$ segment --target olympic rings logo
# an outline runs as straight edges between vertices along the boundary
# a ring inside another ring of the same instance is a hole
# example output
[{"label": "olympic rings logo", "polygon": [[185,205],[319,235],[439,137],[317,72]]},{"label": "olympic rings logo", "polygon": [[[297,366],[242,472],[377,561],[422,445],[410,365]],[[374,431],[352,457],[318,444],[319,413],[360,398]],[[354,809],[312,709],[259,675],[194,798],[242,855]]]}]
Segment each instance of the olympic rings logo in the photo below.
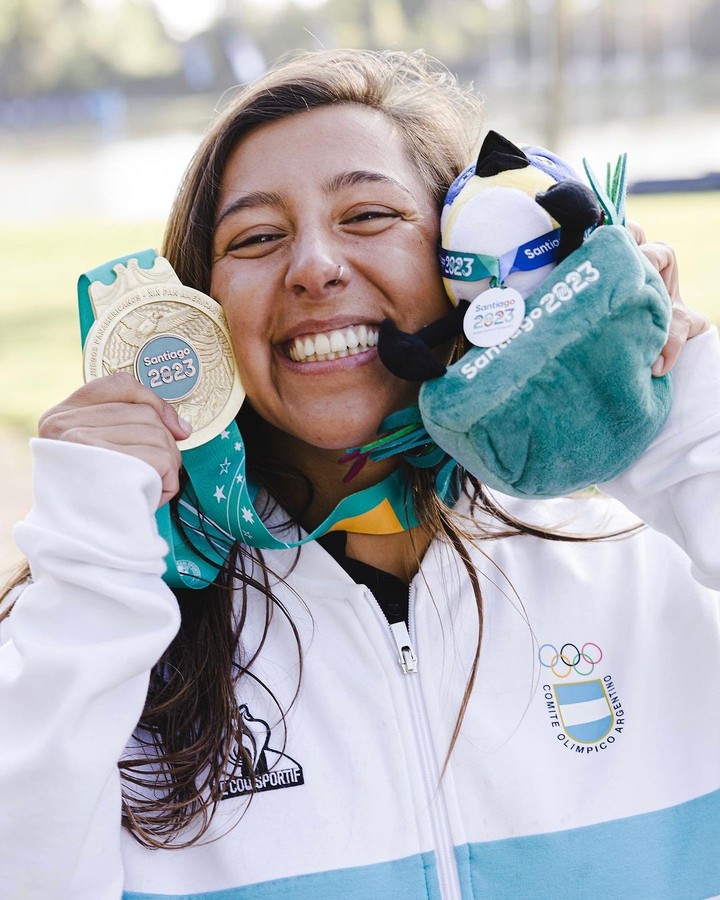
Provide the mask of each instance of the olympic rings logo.
[{"label": "olympic rings logo", "polygon": [[574,643],[565,643],[558,652],[556,647],[549,643],[543,644],[538,651],[538,658],[541,665],[550,669],[556,677],[562,679],[568,677],[573,670],[577,675],[586,676],[592,674],[596,665],[603,659],[603,652],[599,646],[592,642],[586,642],[580,650]]}]

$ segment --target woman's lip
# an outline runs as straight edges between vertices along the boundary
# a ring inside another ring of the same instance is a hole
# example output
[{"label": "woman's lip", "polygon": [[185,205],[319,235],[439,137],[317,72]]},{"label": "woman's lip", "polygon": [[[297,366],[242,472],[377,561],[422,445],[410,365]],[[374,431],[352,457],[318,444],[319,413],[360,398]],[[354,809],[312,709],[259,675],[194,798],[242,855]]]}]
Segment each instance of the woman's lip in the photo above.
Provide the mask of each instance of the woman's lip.
[{"label": "woman's lip", "polygon": [[303,320],[292,327],[281,340],[276,342],[277,345],[286,344],[298,337],[312,336],[316,334],[327,333],[337,330],[364,325],[368,328],[378,329],[381,321],[375,320],[369,320],[360,316],[351,317],[346,315],[325,320]]},{"label": "woman's lip", "polygon": [[332,360],[324,360],[298,363],[292,360],[283,352],[282,348],[275,346],[273,350],[276,357],[295,374],[318,375],[326,373],[336,373],[345,369],[351,369],[371,362],[377,358],[377,347],[371,347],[361,352]]}]

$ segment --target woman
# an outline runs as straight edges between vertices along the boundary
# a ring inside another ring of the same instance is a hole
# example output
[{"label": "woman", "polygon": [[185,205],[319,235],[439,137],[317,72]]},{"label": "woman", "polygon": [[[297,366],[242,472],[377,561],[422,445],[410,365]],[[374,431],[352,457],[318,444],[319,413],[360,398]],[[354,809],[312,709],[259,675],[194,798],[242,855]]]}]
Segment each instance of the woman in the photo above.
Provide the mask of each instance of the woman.
[{"label": "woman", "polygon": [[[676,405],[662,435],[635,467],[607,488],[653,526],[642,531],[621,504],[602,498],[511,504],[506,513],[468,476],[465,496],[451,512],[435,497],[431,478],[411,475],[420,526],[390,536],[359,534],[265,554],[239,545],[214,587],[174,594],[162,581],[164,551],[152,513],[179,490],[177,442],[190,432],[169,406],[131,379],[115,375],[89,383],[43,417],[35,444],[35,509],[16,532],[34,573],[4,624],[0,681],[0,882],[3,896],[97,898],[444,897],[583,895],[705,896],[719,891],[720,723],[704,693],[720,674],[716,601],[720,570],[716,551],[720,380],[716,337],[709,333],[691,341],[676,368]],[[304,56],[270,73],[236,100],[197,152],[171,215],[164,252],[184,283],[212,293],[226,313],[248,401],[238,417],[255,480],[265,487],[267,521],[313,529],[346,494],[382,480],[396,462],[370,463],[348,487],[338,452],[371,439],[384,417],[414,401],[413,389],[384,372],[371,345],[383,317],[410,333],[442,314],[446,303],[436,261],[439,204],[448,185],[469,160],[474,137],[462,124],[478,111],[445,74],[413,56],[331,52]],[[678,300],[673,254],[660,244],[644,247],[670,287],[678,309],[659,372],[708,324]],[[622,541],[571,540],[555,527],[570,522],[578,535],[627,531]],[[344,336],[348,356],[329,350],[334,331]],[[608,721],[591,735],[583,726]]]}]

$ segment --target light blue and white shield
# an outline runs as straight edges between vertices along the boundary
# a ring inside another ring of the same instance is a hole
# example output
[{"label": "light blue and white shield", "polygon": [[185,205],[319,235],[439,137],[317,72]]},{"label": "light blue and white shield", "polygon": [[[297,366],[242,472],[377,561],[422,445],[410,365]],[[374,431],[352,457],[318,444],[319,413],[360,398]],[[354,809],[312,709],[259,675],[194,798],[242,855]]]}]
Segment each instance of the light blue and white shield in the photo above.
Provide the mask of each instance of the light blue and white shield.
[{"label": "light blue and white shield", "polygon": [[555,684],[554,688],[561,720],[566,734],[579,743],[591,744],[599,741],[608,734],[612,727],[614,719],[611,706],[602,682],[598,678],[594,680],[564,684]]}]

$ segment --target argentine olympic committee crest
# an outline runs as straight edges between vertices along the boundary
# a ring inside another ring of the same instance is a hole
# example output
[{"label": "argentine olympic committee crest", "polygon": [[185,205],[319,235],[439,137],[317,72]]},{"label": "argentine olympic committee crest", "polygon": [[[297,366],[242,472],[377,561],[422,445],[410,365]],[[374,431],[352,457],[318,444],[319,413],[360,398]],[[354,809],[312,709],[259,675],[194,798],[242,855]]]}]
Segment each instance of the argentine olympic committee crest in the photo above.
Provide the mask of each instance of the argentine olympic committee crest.
[{"label": "argentine olympic committee crest", "polygon": [[95,321],[88,334],[84,351],[84,373],[86,381],[117,372],[127,372],[174,406],[178,413],[193,426],[193,434],[179,445],[182,450],[202,445],[220,433],[236,415],[244,398],[225,318],[221,308],[212,298],[181,283],[167,260],[157,256],[151,269],[142,268],[134,258],[113,267],[116,277],[110,286],[96,280],[89,288]]},{"label": "argentine olympic committee crest", "polygon": [[623,732],[625,725],[625,713],[612,676],[598,668],[605,655],[598,643],[586,642],[579,646],[568,641],[559,647],[548,642],[539,648],[538,657],[540,664],[547,674],[542,691],[551,726],[559,745],[580,755],[601,752],[612,746]]}]

